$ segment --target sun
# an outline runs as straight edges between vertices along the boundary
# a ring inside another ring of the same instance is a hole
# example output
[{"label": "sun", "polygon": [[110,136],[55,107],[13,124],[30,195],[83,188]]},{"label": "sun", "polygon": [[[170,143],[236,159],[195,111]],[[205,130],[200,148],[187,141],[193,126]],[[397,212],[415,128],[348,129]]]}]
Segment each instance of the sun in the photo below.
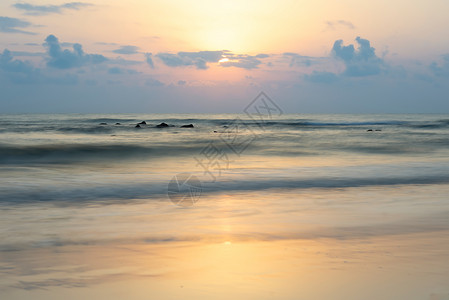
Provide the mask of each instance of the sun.
[{"label": "sun", "polygon": [[227,62],[230,60],[228,58],[224,57],[218,61],[220,63]]}]

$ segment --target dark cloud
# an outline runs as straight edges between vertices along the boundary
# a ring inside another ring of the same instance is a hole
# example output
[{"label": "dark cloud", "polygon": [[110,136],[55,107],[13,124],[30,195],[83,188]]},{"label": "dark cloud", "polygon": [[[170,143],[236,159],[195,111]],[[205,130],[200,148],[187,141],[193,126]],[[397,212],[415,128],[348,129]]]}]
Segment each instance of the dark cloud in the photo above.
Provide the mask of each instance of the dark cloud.
[{"label": "dark cloud", "polygon": [[208,67],[207,63],[216,63],[222,58],[226,51],[201,51],[197,52],[178,52],[177,54],[167,53],[159,53],[155,56],[159,59],[167,66],[171,67],[190,66],[194,66],[198,69],[207,69]]},{"label": "dark cloud", "polygon": [[356,51],[354,45],[343,46],[343,41],[339,40],[335,41],[332,50],[333,55],[344,62],[346,68],[343,75],[354,77],[368,76],[380,74],[381,72],[385,70],[385,62],[375,54],[375,48],[371,47],[370,42],[357,36],[356,41],[359,45]]},{"label": "dark cloud", "polygon": [[152,59],[152,53],[145,53],[146,61],[149,66],[153,69],[154,69],[154,63]]},{"label": "dark cloud", "polygon": [[9,33],[18,33],[31,35],[35,35],[36,33],[25,31],[19,28],[27,28],[33,25],[29,22],[15,18],[4,17],[0,16],[0,32]]},{"label": "dark cloud", "polygon": [[53,35],[49,35],[46,39],[44,45],[47,49],[47,53],[50,57],[47,62],[47,66],[60,69],[67,69],[80,67],[86,65],[94,64],[98,64],[106,61],[107,60],[103,55],[95,54],[85,54],[80,44],[73,44],[73,52],[67,49],[63,50],[59,42],[58,38]]},{"label": "dark cloud", "polygon": [[443,62],[439,64],[436,62],[432,62],[429,67],[431,71],[435,76],[440,77],[449,77],[449,54],[445,54],[447,55],[443,55]]},{"label": "dark cloud", "polygon": [[355,26],[351,22],[343,20],[338,20],[336,21],[327,21],[326,24],[327,25],[326,30],[335,30],[339,27],[344,27],[348,29],[355,29]]},{"label": "dark cloud", "polygon": [[65,4],[57,5],[35,5],[28,3],[19,3],[13,4],[14,8],[24,11],[28,15],[45,15],[53,13],[62,13],[62,11],[67,9],[70,10],[78,10],[84,7],[92,6],[94,4],[79,2],[70,2]]},{"label": "dark cloud", "polygon": [[304,80],[315,83],[325,83],[327,84],[332,83],[338,80],[338,75],[334,73],[330,72],[321,72],[315,71],[310,74],[308,74],[304,75]]},{"label": "dark cloud", "polygon": [[117,49],[111,51],[118,54],[122,54],[127,55],[139,53],[139,47],[134,46],[130,45],[124,45]]}]

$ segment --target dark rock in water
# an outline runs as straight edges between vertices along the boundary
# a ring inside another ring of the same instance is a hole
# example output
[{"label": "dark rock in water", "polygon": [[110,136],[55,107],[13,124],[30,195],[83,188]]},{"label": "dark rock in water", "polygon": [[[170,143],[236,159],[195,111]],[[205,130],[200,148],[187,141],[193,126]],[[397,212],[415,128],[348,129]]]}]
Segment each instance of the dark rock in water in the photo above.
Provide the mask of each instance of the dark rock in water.
[{"label": "dark rock in water", "polygon": [[190,124],[186,125],[182,125],[181,128],[194,128],[194,125],[193,124]]},{"label": "dark rock in water", "polygon": [[228,128],[228,126],[226,125],[224,125],[223,128]]},{"label": "dark rock in water", "polygon": [[144,125],[148,124],[144,121],[141,122],[137,124],[140,124]]},{"label": "dark rock in water", "polygon": [[368,129],[367,132],[372,132],[373,130],[372,129]]},{"label": "dark rock in water", "polygon": [[155,126],[158,128],[170,127],[169,126],[169,125],[163,122]]},{"label": "dark rock in water", "polygon": [[381,131],[383,130],[377,129],[374,131]]},{"label": "dark rock in water", "polygon": [[101,123],[98,125],[107,125],[107,123]]},{"label": "dark rock in water", "polygon": [[216,133],[218,132],[214,130],[214,133]]},{"label": "dark rock in water", "polygon": [[119,122],[115,123],[115,125],[121,125],[121,123],[117,123]]},{"label": "dark rock in water", "polygon": [[134,127],[136,128],[140,128],[142,127],[138,124]]}]

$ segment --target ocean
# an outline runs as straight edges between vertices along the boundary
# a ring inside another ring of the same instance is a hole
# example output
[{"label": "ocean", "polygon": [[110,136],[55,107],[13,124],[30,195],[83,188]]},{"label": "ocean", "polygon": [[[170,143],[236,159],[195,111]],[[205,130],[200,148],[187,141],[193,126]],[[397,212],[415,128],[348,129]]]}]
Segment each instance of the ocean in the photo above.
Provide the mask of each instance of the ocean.
[{"label": "ocean", "polygon": [[0,298],[5,299],[290,299],[449,299],[449,124],[449,115],[428,114],[330,115],[306,114],[286,114],[261,120],[245,114],[72,114],[37,115],[0,115]]}]

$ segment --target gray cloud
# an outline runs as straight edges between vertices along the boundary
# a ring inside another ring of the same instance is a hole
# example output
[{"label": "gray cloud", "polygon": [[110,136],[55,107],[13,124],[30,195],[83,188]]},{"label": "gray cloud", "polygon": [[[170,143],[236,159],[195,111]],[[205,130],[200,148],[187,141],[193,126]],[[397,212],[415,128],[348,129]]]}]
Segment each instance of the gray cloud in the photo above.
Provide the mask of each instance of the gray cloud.
[{"label": "gray cloud", "polygon": [[312,58],[307,56],[303,56],[296,53],[286,52],[282,55],[290,60],[289,67],[300,66],[306,66],[308,67],[312,65],[313,63]]},{"label": "gray cloud", "polygon": [[224,62],[220,63],[220,66],[225,67],[236,67],[246,69],[256,69],[263,62],[259,59],[262,58],[270,57],[269,56],[265,54],[261,54],[254,56],[243,54],[239,54],[241,55],[227,55],[226,57],[231,60]]},{"label": "gray cloud", "polygon": [[25,31],[19,28],[27,28],[33,25],[29,22],[15,18],[4,17],[0,16],[0,32],[9,33],[18,33],[31,35],[35,35],[36,33]]},{"label": "gray cloud", "polygon": [[12,53],[7,49],[5,49],[1,55],[0,53],[0,69],[1,69],[8,72],[21,73],[30,73],[34,71],[34,67],[28,62],[26,62],[19,60],[14,59]]},{"label": "gray cloud", "polygon": [[140,73],[132,69],[126,69],[117,67],[113,67],[108,69],[108,74],[115,75],[128,74],[132,75]]},{"label": "gray cloud", "polygon": [[201,51],[197,52],[178,52],[177,54],[167,53],[159,53],[155,56],[158,58],[167,66],[171,67],[190,66],[194,66],[198,69],[207,69],[208,67],[207,63],[216,63],[223,57],[221,56],[227,52],[225,51]]},{"label": "gray cloud", "polygon": [[326,21],[326,26],[327,24],[326,30],[335,30],[339,27],[344,27],[348,29],[355,29],[355,26],[351,22],[343,20],[338,20],[336,21]]},{"label": "gray cloud", "polygon": [[343,46],[343,41],[339,40],[335,41],[332,50],[333,55],[344,62],[346,68],[343,74],[344,75],[352,77],[357,77],[375,75],[379,74],[386,69],[384,61],[375,54],[375,48],[371,47],[370,42],[357,36],[356,41],[359,45],[357,51],[353,45]]},{"label": "gray cloud", "polygon": [[128,66],[137,65],[141,65],[142,63],[142,61],[135,60],[131,60],[125,59],[121,57],[117,57],[119,58],[108,58],[108,64],[112,64]]},{"label": "gray cloud", "polygon": [[178,52],[177,54],[169,53],[159,53],[155,56],[162,61],[167,66],[171,67],[190,66],[194,66],[198,69],[208,69],[208,63],[218,63],[221,59],[225,57],[229,59],[229,61],[220,62],[220,66],[225,67],[235,67],[247,69],[255,69],[262,63],[261,59],[270,57],[270,55],[262,53],[254,56],[245,54],[233,54],[225,49],[221,51],[210,51],[188,52]]},{"label": "gray cloud", "polygon": [[135,54],[139,52],[139,47],[134,46],[130,45],[124,45],[117,49],[111,51],[118,54],[122,54],[126,55]]},{"label": "gray cloud", "polygon": [[19,56],[36,57],[44,57],[46,54],[42,52],[37,52],[19,51],[15,51],[11,53],[13,54],[11,55],[15,56]]},{"label": "gray cloud", "polygon": [[154,69],[154,63],[152,59],[152,53],[145,53],[146,61],[149,66],[153,69]]},{"label": "gray cloud", "polygon": [[432,62],[429,67],[431,71],[435,76],[440,77],[449,77],[449,54],[445,54],[447,55],[443,55],[443,60],[442,64],[438,64],[437,62]]},{"label": "gray cloud", "polygon": [[70,2],[65,4],[57,5],[35,5],[28,3],[19,3],[13,4],[14,8],[24,11],[28,15],[45,15],[53,13],[62,13],[63,10],[78,10],[84,7],[92,6],[94,4],[79,2]]},{"label": "gray cloud", "polygon": [[47,62],[47,66],[60,69],[67,69],[79,67],[86,65],[93,64],[98,64],[106,61],[107,60],[103,55],[95,54],[85,54],[80,44],[73,44],[73,51],[67,50],[68,49],[63,50],[59,42],[58,38],[53,35],[49,35],[46,39],[44,45],[47,49],[47,53],[50,57]]},{"label": "gray cloud", "polygon": [[338,78],[337,74],[330,72],[322,72],[314,71],[310,74],[308,74],[304,75],[304,80],[315,83],[325,83],[327,84],[332,83],[338,80]]},{"label": "gray cloud", "polygon": [[125,71],[121,68],[115,67],[113,67],[109,69],[108,72],[110,74],[117,75],[125,73],[123,72]]},{"label": "gray cloud", "polygon": [[165,85],[164,83],[156,79],[150,78],[146,80],[145,84],[146,86],[155,87],[160,87]]},{"label": "gray cloud", "polygon": [[54,77],[50,77],[42,73],[40,69],[33,66],[30,62],[17,59],[14,59],[12,52],[6,49],[0,55],[0,71],[6,74],[7,79],[13,83],[18,84],[46,84],[69,85],[73,85],[78,83],[78,76],[73,74],[66,74],[63,76]]}]

